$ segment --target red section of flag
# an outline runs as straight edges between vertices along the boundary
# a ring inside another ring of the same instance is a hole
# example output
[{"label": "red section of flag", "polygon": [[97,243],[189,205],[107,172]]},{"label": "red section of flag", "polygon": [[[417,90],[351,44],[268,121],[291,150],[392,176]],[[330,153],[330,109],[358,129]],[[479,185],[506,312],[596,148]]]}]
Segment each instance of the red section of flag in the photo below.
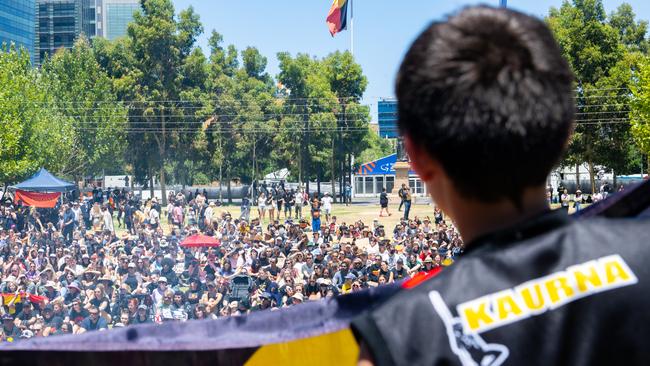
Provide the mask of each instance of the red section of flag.
[{"label": "red section of flag", "polygon": [[334,0],[327,17],[326,20],[330,33],[333,36],[342,30],[346,28],[347,14],[347,4],[348,0]]},{"label": "red section of flag", "polygon": [[409,289],[416,287],[427,280],[436,276],[442,271],[442,267],[438,267],[426,272],[419,272],[413,277],[406,281],[401,284],[402,288]]},{"label": "red section of flag", "polygon": [[29,300],[33,303],[38,304],[43,302],[48,299],[44,296],[40,296],[31,294],[23,293],[16,294],[10,293],[4,293],[0,294],[2,301],[2,305],[7,305],[16,297],[15,303],[21,302],[24,296],[28,296]]},{"label": "red section of flag", "polygon": [[341,21],[341,15],[340,8],[336,5],[337,1],[336,0],[332,7],[327,17],[327,22],[330,33],[333,36],[340,31]]},{"label": "red section of flag", "polygon": [[23,205],[36,207],[39,208],[54,208],[61,194],[62,193],[45,193],[31,192],[19,190],[16,190],[14,201],[17,202],[22,202]]}]

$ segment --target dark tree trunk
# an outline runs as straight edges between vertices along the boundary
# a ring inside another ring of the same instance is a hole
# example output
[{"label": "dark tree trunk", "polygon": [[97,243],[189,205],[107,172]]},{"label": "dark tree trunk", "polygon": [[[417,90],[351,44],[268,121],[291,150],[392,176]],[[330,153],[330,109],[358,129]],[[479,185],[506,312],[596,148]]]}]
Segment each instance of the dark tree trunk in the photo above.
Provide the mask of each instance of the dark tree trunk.
[{"label": "dark tree trunk", "polygon": [[320,171],[317,175],[317,192],[319,199],[321,196],[321,176]]},{"label": "dark tree trunk", "polygon": [[153,198],[154,196],[154,175],[152,170],[150,167],[149,171],[150,189],[150,198]]},{"label": "dark tree trunk", "polygon": [[231,204],[232,204],[231,184],[231,180],[230,177],[228,177],[227,188],[228,203]]}]

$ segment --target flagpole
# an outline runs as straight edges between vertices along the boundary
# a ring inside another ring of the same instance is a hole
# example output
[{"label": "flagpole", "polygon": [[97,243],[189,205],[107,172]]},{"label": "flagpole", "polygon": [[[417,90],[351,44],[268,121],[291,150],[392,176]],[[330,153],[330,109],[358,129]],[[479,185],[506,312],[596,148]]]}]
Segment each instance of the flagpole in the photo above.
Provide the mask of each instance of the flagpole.
[{"label": "flagpole", "polygon": [[350,18],[350,51],[353,56],[354,54],[354,4],[353,0],[350,0],[350,13],[351,11]]}]

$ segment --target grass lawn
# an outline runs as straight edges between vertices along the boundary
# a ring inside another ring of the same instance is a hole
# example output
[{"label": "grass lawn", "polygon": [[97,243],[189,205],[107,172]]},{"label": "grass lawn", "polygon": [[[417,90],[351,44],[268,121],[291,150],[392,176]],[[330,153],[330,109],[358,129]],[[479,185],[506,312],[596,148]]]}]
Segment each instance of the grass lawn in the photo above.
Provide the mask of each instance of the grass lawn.
[{"label": "grass lawn", "polygon": [[[389,206],[390,217],[379,217],[379,205],[367,204],[359,204],[347,206],[339,204],[333,204],[332,215],[336,216],[338,224],[344,222],[348,224],[361,220],[368,226],[372,226],[373,220],[377,219],[388,230],[392,230],[403,216],[403,212],[397,212],[398,204],[392,202]],[[430,204],[415,204],[411,206],[410,218],[418,217],[423,218],[427,216],[433,218],[434,205]],[[234,218],[238,218],[240,214],[240,209],[238,205],[214,207],[218,216],[225,211],[230,212]],[[161,217],[161,219],[164,230],[168,233],[167,217],[165,213]],[[303,216],[311,223],[309,213],[309,208],[303,208]],[[257,207],[252,207],[251,212],[251,218],[258,218]],[[117,220],[115,220],[116,230],[117,234],[121,235],[126,229],[117,227]],[[558,204],[553,204],[552,209],[560,208]],[[283,212],[279,221],[284,222],[284,214]],[[267,217],[264,222],[268,224],[268,211]],[[568,213],[573,213],[573,206]],[[323,215],[321,223],[325,223]]]},{"label": "grass lawn", "polygon": [[[348,224],[361,220],[367,225],[372,225],[373,220],[377,219],[382,224],[386,227],[391,229],[397,224],[404,213],[397,211],[398,204],[393,204],[389,205],[389,212],[393,215],[388,217],[379,217],[380,205],[364,204],[360,204],[347,206],[340,204],[333,204],[332,215],[337,217],[337,222],[340,223],[344,222]],[[433,217],[433,205],[426,204],[411,205],[410,218],[428,216]],[[239,217],[240,211],[238,206],[224,206],[215,208],[218,213],[225,211],[229,212],[235,217]],[[310,221],[309,208],[303,208],[303,217]],[[258,218],[257,208],[253,207],[251,211],[251,218]],[[284,213],[281,213],[280,222],[284,222]],[[268,211],[265,222],[268,223]],[[321,221],[324,223],[324,214]]]}]

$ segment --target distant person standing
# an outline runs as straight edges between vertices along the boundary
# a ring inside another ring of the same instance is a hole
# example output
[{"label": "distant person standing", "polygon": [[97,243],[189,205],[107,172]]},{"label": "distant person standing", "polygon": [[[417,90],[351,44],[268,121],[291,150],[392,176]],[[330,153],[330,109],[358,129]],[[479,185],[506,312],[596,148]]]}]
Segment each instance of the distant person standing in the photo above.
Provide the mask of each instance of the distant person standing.
[{"label": "distant person standing", "polygon": [[332,204],[333,200],[329,192],[326,192],[325,195],[321,200],[323,212],[324,212],[325,216],[326,223],[329,223],[330,218],[332,209]]},{"label": "distant person standing", "polygon": [[409,219],[409,215],[411,206],[412,198],[411,194],[410,189],[409,187],[405,187],[403,193],[402,201],[404,204],[404,219],[407,220]]},{"label": "distant person standing", "polygon": [[406,184],[402,184],[401,187],[398,192],[398,196],[400,199],[400,204],[398,208],[398,211],[402,212],[401,211],[405,201],[404,202],[404,197],[406,188]]},{"label": "distant person standing", "polygon": [[178,228],[183,228],[184,224],[184,211],[182,206],[181,205],[181,201],[176,201],[172,210],[172,220],[174,225],[180,227]]},{"label": "distant person standing", "polygon": [[260,220],[260,223],[264,221],[266,209],[266,196],[264,192],[261,192],[259,196],[258,197],[258,216]]},{"label": "distant person standing", "polygon": [[284,207],[284,219],[291,218],[292,214],[292,207],[295,202],[295,192],[292,190],[285,190]]},{"label": "distant person standing", "polygon": [[277,208],[277,214],[276,219],[279,220],[284,206],[285,199],[286,193],[282,187],[282,186],[276,188],[274,192],[274,200],[276,204]]},{"label": "distant person standing", "polygon": [[582,198],[582,193],[580,189],[578,189],[575,194],[574,201],[574,205],[576,213],[577,212],[581,210]]},{"label": "distant person standing", "polygon": [[75,215],[72,209],[69,204],[66,204],[64,213],[63,218],[63,233],[66,243],[70,243],[72,241],[75,224]]},{"label": "distant person standing", "polygon": [[384,217],[383,212],[385,211],[387,215],[385,216],[389,216],[393,215],[388,211],[388,206],[389,200],[388,195],[385,188],[382,188],[382,191],[380,195],[380,212],[379,217]]},{"label": "distant person standing", "polygon": [[250,217],[250,199],[246,196],[245,195],[242,199],[241,205],[240,209],[241,209],[240,219],[247,221],[249,221]]},{"label": "distant person standing", "polygon": [[350,206],[348,205],[351,204],[352,190],[351,185],[348,183],[346,183],[344,190],[344,197],[346,206]]},{"label": "distant person standing", "polygon": [[160,215],[159,211],[155,208],[154,204],[158,203],[152,200],[152,206],[148,213],[149,223],[153,229],[157,229],[160,223],[159,224],[160,219]]},{"label": "distant person standing", "polygon": [[113,219],[107,205],[103,205],[102,208],[102,218],[103,230],[106,231],[113,233],[114,231]]},{"label": "distant person standing", "polygon": [[560,197],[561,208],[565,211],[568,212],[569,208],[569,199],[568,190],[564,189],[564,190]]},{"label": "distant person standing", "polygon": [[125,205],[124,208],[124,219],[125,225],[129,234],[133,234],[135,233],[134,229],[133,220],[134,208],[130,200],[127,200]]},{"label": "distant person standing", "polygon": [[267,194],[265,204],[267,208],[269,216],[269,221],[272,223],[273,220],[275,220],[275,197],[273,197],[277,194],[275,192],[275,188],[272,188],[271,192]]},{"label": "distant person standing", "polygon": [[301,189],[298,189],[295,193],[294,199],[295,209],[295,219],[302,219],[302,209],[304,201],[304,197]]},{"label": "distant person standing", "polygon": [[314,233],[319,232],[320,232],[321,222],[321,203],[318,197],[315,193],[311,203],[312,230]]},{"label": "distant person standing", "polygon": [[611,188],[608,182],[606,182],[601,186],[600,190],[601,196],[602,194],[602,199],[606,199],[610,193],[611,192]]}]

